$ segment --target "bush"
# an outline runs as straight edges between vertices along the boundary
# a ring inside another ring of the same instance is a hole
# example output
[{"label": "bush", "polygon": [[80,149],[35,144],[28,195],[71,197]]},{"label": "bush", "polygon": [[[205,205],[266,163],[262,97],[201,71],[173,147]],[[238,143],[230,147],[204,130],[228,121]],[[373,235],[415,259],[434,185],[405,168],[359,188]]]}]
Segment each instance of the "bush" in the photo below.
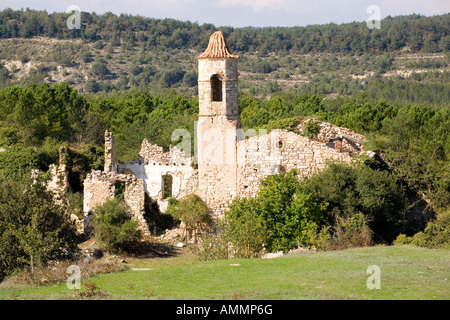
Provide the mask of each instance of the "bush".
[{"label": "bush", "polygon": [[90,92],[95,93],[101,90],[99,83],[96,80],[91,78],[92,79],[87,80],[86,85],[85,83],[85,88],[86,92]]},{"label": "bush", "polygon": [[319,134],[320,132],[320,126],[319,122],[312,120],[313,121],[308,121],[308,122],[304,124],[304,129],[303,133],[306,137],[313,138]]},{"label": "bush", "polygon": [[393,240],[392,227],[402,218],[402,214],[405,208],[405,196],[404,189],[398,182],[395,176],[387,171],[373,169],[361,163],[354,165],[350,165],[343,163],[329,163],[328,167],[324,170],[317,173],[310,177],[305,183],[305,188],[311,193],[316,194],[321,202],[328,203],[328,223],[331,225],[337,221],[339,217],[346,219],[358,214],[362,213],[372,230],[386,240]]},{"label": "bush", "polygon": [[396,239],[393,241],[393,245],[398,245],[398,246],[410,244],[410,237],[409,237],[405,234],[399,234]]},{"label": "bush", "polygon": [[374,244],[372,238],[373,233],[368,224],[366,217],[361,213],[356,214],[346,218],[342,217],[338,217],[336,222],[333,228],[333,236],[329,240],[329,249],[337,249],[337,250],[350,248],[355,247],[359,247],[370,246]]},{"label": "bush", "polygon": [[173,198],[169,199],[169,206],[165,213],[171,215],[177,220],[181,221],[184,225],[184,238],[189,240],[192,236],[196,236],[196,233],[205,230],[207,230],[212,221],[210,216],[208,210],[206,203],[198,196],[194,194],[192,194],[180,200],[178,200]]},{"label": "bush", "polygon": [[169,214],[160,212],[158,206],[156,202],[152,202],[152,200],[149,195],[145,192],[145,210],[144,217],[148,223],[149,230],[152,231],[152,235],[157,235],[163,232],[168,229],[174,228],[175,222],[173,216]]},{"label": "bush", "polygon": [[221,226],[222,230],[222,239],[231,244],[233,248],[233,257],[240,258],[258,257],[264,248],[264,244],[267,239],[267,230],[266,223],[262,217],[256,199],[243,199],[239,199],[232,202],[230,210],[225,214],[225,218]]},{"label": "bush", "polygon": [[107,69],[107,64],[103,61],[98,61],[93,64],[91,68],[93,74],[98,75],[96,76],[102,77],[109,74],[110,72],[108,68]]},{"label": "bush", "polygon": [[108,199],[104,204],[95,208],[95,215],[93,219],[93,225],[95,238],[102,243],[104,249],[111,252],[121,251],[125,245],[139,240],[142,238],[142,234],[138,227],[138,222],[131,219],[126,210],[124,204],[115,199]]},{"label": "bush", "polygon": [[448,210],[442,212],[438,214],[435,221],[429,222],[427,226],[424,231],[427,236],[428,240],[426,245],[433,248],[445,248],[450,249],[450,209],[446,209]]},{"label": "bush", "polygon": [[194,253],[198,260],[203,261],[224,259],[228,259],[230,257],[229,253],[229,249],[228,242],[221,235],[206,233],[200,237],[197,245],[190,247],[191,251]]},{"label": "bush", "polygon": [[92,53],[89,51],[84,51],[81,55],[82,61],[86,63],[88,63],[92,61]]},{"label": "bush", "polygon": [[324,222],[324,216],[326,205],[318,201],[314,194],[307,192],[299,182],[295,169],[288,172],[269,176],[261,182],[261,188],[255,199],[237,199],[233,201],[228,212],[226,211],[222,236],[231,244],[235,257],[252,257],[260,255],[265,249],[269,252],[288,251],[299,246],[306,247],[311,247],[316,245],[319,238],[320,225]]},{"label": "bush", "polygon": [[286,251],[295,248],[300,245],[307,248],[313,244],[310,243],[311,235],[318,232],[318,225],[324,221],[326,204],[323,202],[319,202],[315,194],[308,191],[299,183],[296,170],[292,170],[287,173],[282,173],[269,176],[261,182],[261,188],[257,195],[257,202],[261,209],[262,218],[266,221],[268,234],[267,236],[266,247],[269,252]]}]

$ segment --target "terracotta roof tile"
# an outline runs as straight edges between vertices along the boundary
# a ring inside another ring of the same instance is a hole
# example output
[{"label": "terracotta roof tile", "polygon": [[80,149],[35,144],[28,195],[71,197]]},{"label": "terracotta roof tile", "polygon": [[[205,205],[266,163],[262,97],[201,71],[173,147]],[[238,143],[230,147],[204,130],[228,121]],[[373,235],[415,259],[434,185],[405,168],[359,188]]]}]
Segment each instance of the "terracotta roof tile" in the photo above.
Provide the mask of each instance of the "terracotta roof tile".
[{"label": "terracotta roof tile", "polygon": [[231,54],[226,40],[222,32],[221,31],[217,31],[210,36],[208,47],[202,54],[197,57],[197,59],[216,58],[225,58],[240,59],[239,55]]}]

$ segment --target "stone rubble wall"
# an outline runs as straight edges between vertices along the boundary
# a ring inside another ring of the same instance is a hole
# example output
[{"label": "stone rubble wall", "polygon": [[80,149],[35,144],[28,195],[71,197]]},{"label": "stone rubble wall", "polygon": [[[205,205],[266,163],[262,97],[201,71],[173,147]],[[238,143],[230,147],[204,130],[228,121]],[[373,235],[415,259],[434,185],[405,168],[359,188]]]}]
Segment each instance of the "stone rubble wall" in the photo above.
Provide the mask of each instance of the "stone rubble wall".
[{"label": "stone rubble wall", "polygon": [[145,209],[145,189],[143,181],[129,174],[125,182],[124,201],[128,212],[132,218],[138,222],[140,228],[146,235],[150,235],[147,223],[144,217]]},{"label": "stone rubble wall", "polygon": [[47,190],[51,191],[54,197],[56,203],[62,205],[64,204],[64,196],[67,191],[71,189],[68,180],[68,171],[66,166],[64,157],[65,147],[61,146],[59,149],[59,165],[53,164],[49,165],[49,169],[51,173],[51,179],[47,183]]},{"label": "stone rubble wall", "polygon": [[92,210],[98,205],[101,205],[106,202],[107,199],[113,199],[115,196],[115,173],[110,173],[104,172],[97,170],[98,171],[93,171],[87,175],[84,181],[84,195],[83,210],[85,214],[89,213]]},{"label": "stone rubble wall", "polygon": [[141,150],[139,154],[143,160],[145,164],[162,165],[167,165],[165,166],[174,165],[189,165],[195,160],[191,157],[185,157],[183,151],[179,149],[175,146],[170,146],[169,152],[165,152],[162,147],[152,144],[145,138],[142,143]]},{"label": "stone rubble wall", "polygon": [[[330,123],[324,122],[319,122],[320,127],[320,131],[318,135],[314,139],[321,142],[329,144],[330,147],[333,147],[342,151],[356,152],[358,153],[363,150],[363,144],[365,141],[365,137],[362,135],[352,131],[346,128],[336,126]],[[315,120],[311,118],[306,120],[301,123],[295,128],[301,133],[303,132],[303,128],[306,123]]]},{"label": "stone rubble wall", "polygon": [[187,165],[162,165],[150,163],[145,165],[144,161],[131,161],[133,162],[119,163],[118,168],[119,172],[127,172],[139,179],[142,179],[145,190],[152,199],[158,201],[161,211],[165,211],[166,205],[163,203],[168,200],[163,198],[163,176],[168,175],[172,175],[172,197],[177,198],[181,198],[194,192],[198,187],[198,172],[191,164]]},{"label": "stone rubble wall", "polygon": [[351,155],[347,152],[342,152],[330,147],[326,144],[292,132],[284,130],[274,130],[267,135],[257,136],[238,142],[238,195],[241,197],[253,197],[258,193],[260,182],[269,175],[281,171],[289,171],[292,169],[297,169],[300,181],[304,177],[308,177],[314,173],[325,168],[328,160],[335,160],[350,163],[352,159]]},{"label": "stone rubble wall", "polygon": [[105,136],[105,152],[104,156],[105,160],[104,165],[104,171],[107,172],[117,172],[117,163],[116,156],[115,141],[113,137],[113,133],[107,130],[106,129]]}]

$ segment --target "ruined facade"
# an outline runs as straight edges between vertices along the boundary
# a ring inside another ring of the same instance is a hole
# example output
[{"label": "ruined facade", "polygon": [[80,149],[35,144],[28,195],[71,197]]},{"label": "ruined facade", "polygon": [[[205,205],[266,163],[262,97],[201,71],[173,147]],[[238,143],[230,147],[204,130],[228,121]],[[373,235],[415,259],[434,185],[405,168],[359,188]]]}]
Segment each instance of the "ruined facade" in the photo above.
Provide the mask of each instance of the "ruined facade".
[{"label": "ruined facade", "polygon": [[138,178],[134,174],[118,173],[117,170],[115,144],[113,136],[111,132],[105,131],[105,162],[104,171],[95,170],[88,174],[84,181],[84,188],[83,209],[86,215],[92,213],[97,205],[101,205],[108,199],[113,199],[116,195],[116,189],[118,181],[124,183],[125,187],[123,197],[127,211],[134,220],[138,221],[140,228],[144,234],[149,234],[148,227],[144,217],[145,207],[145,189],[143,180]]},{"label": "ruined facade", "polygon": [[107,131],[105,135],[105,170],[90,172],[84,183],[84,211],[87,213],[106,200],[115,196],[115,182],[125,181],[124,199],[131,215],[145,228],[145,221],[143,217],[145,193],[164,211],[169,197],[181,198],[193,193],[199,195],[207,204],[212,214],[219,219],[228,206],[231,200],[237,197],[254,197],[258,191],[261,180],[269,175],[282,171],[297,169],[300,179],[326,167],[327,160],[337,160],[347,162],[352,161],[352,155],[363,152],[362,145],[364,137],[349,130],[326,123],[320,123],[320,132],[312,139],[302,135],[302,123],[292,131],[284,130],[273,130],[269,133],[256,131],[242,132],[240,122],[238,102],[238,64],[239,56],[231,54],[223,35],[220,31],[212,34],[206,51],[197,57],[198,65],[199,117],[196,129],[196,155],[186,157],[183,150],[171,146],[169,152],[164,152],[162,147],[143,141],[138,159],[126,163],[116,162],[114,137]]}]

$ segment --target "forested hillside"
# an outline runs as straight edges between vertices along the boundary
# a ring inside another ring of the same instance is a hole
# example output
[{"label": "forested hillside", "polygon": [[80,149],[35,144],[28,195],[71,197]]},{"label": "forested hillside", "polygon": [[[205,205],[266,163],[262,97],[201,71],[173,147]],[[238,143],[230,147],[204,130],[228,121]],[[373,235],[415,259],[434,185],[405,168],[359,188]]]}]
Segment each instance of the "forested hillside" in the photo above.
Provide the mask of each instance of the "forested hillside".
[{"label": "forested hillside", "polygon": [[181,49],[190,48],[200,51],[207,45],[208,35],[219,27],[226,35],[232,50],[240,53],[257,52],[265,53],[280,51],[293,51],[303,53],[312,53],[325,51],[357,54],[395,51],[407,46],[413,51],[440,52],[448,50],[450,45],[450,39],[448,22],[449,14],[432,17],[415,15],[392,18],[388,17],[381,21],[382,29],[370,31],[365,22],[338,25],[333,24],[303,27],[293,27],[243,28],[237,29],[230,27],[186,22],[170,19],[161,20],[128,15],[117,16],[111,13],[100,15],[93,13],[81,12],[81,28],[71,30],[66,27],[66,22],[71,13],[48,13],[44,11],[27,10],[17,11],[6,9],[0,15],[0,38],[30,38],[38,36],[61,39],[79,39],[91,42],[104,40],[116,45],[123,44],[129,48],[141,43],[157,49]]},{"label": "forested hillside", "polygon": [[415,103],[433,105],[443,105],[448,101],[450,31],[448,14],[430,17],[416,15],[384,18],[381,22],[382,28],[370,30],[365,23],[332,24],[302,27],[239,28],[225,27],[166,19],[162,20],[125,15],[81,13],[81,29],[67,29],[66,22],[70,14],[30,10],[18,11],[7,9],[0,12],[0,87],[41,82],[56,83],[64,81],[82,92],[105,93],[135,89],[157,92],[170,87],[179,93],[196,94],[196,55],[206,48],[209,37],[217,29],[221,29],[227,38],[231,50],[242,57],[239,64],[240,78],[240,89],[258,96],[269,96],[277,92],[292,90],[298,93],[308,93],[331,96],[342,95],[357,96],[363,89],[367,98],[376,99],[383,98],[392,103]]}]

